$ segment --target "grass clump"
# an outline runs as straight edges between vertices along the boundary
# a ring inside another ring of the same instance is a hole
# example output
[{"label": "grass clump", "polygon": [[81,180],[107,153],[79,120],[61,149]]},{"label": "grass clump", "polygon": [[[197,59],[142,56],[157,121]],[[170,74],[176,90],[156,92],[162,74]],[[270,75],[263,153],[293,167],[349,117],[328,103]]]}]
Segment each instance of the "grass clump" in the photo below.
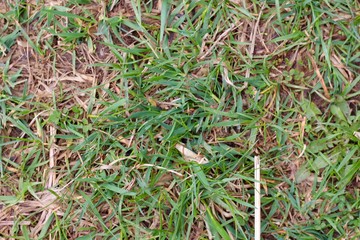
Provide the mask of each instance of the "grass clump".
[{"label": "grass clump", "polygon": [[[0,155],[0,237],[17,239],[251,239],[254,235],[254,176],[253,159],[256,154],[261,157],[262,213],[261,229],[263,239],[355,239],[359,238],[359,162],[360,133],[359,5],[358,1],[265,1],[84,1],[5,1],[0,8]],[[207,164],[199,164],[197,159],[208,159]]]}]

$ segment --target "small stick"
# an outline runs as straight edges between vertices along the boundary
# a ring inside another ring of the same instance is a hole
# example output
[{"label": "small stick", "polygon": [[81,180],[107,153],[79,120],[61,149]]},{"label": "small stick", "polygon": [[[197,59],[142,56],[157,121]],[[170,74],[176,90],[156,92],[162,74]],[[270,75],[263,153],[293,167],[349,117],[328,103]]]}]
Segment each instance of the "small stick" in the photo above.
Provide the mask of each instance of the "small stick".
[{"label": "small stick", "polygon": [[255,185],[255,235],[254,239],[256,240],[260,240],[261,238],[261,204],[260,185],[260,158],[259,156],[255,156],[254,159],[254,165]]}]

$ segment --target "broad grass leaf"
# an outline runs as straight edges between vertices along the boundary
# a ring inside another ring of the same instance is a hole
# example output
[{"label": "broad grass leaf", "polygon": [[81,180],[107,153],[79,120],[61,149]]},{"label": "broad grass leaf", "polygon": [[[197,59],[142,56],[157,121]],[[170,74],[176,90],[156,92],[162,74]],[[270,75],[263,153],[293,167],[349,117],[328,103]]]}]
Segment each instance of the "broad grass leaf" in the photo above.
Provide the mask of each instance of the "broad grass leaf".
[{"label": "broad grass leaf", "polygon": [[307,166],[303,166],[296,172],[295,177],[295,181],[296,183],[300,183],[304,181],[310,177],[311,175],[310,171],[305,167]]},{"label": "broad grass leaf", "polygon": [[321,114],[321,112],[317,106],[312,102],[306,99],[304,99],[301,103],[301,107],[303,111],[304,111],[306,116],[309,120],[315,117],[320,114]]}]

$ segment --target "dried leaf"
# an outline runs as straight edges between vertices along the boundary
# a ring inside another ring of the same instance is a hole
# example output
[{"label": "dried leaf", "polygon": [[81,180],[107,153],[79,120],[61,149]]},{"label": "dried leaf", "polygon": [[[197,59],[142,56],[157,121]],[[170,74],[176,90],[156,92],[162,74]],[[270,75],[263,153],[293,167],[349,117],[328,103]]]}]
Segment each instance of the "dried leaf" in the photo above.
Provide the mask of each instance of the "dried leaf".
[{"label": "dried leaf", "polygon": [[200,164],[205,164],[209,162],[207,158],[205,157],[195,153],[187,148],[182,144],[176,144],[175,147],[183,156],[186,161],[192,161],[196,162]]},{"label": "dried leaf", "polygon": [[356,130],[353,134],[354,136],[360,140],[360,132],[356,132]]}]

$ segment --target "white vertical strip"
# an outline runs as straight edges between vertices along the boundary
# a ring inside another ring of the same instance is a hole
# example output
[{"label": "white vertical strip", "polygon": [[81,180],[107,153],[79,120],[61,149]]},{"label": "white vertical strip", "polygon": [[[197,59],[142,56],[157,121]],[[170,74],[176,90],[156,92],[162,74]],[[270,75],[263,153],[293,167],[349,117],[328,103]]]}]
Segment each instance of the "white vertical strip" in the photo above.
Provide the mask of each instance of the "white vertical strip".
[{"label": "white vertical strip", "polygon": [[261,208],[260,181],[260,158],[259,156],[255,156],[254,159],[254,166],[255,186],[255,232],[254,239],[256,240],[260,240],[261,238]]}]

